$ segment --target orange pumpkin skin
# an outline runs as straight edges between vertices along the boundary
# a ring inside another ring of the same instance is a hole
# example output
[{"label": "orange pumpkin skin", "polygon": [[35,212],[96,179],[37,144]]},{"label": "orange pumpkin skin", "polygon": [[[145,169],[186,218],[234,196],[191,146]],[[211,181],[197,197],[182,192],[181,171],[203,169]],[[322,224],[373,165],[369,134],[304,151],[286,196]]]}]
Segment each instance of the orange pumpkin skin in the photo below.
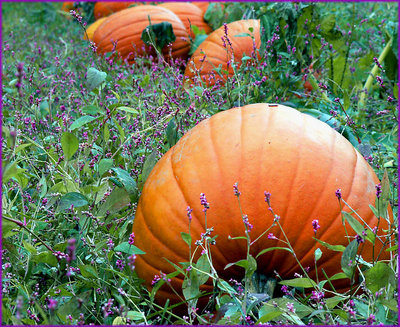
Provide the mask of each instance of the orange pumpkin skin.
[{"label": "orange pumpkin skin", "polygon": [[62,11],[69,12],[70,10],[74,10],[75,9],[74,2],[64,2],[61,9]]},{"label": "orange pumpkin skin", "polygon": [[191,24],[197,26],[200,30],[204,30],[206,34],[209,34],[212,30],[210,26],[204,21],[203,17],[203,13],[201,9],[195,5],[191,3],[185,2],[168,2],[158,5],[158,6],[169,9],[177,15],[181,20],[185,26],[188,33],[193,39],[195,36],[191,28]]},{"label": "orange pumpkin skin", "polygon": [[[123,59],[127,58],[130,63],[134,62],[135,54],[140,56],[146,52],[155,53],[154,49],[144,45],[144,43],[141,39],[142,32],[149,24],[149,16],[153,25],[163,22],[167,22],[171,23],[176,39],[172,46],[172,58],[186,58],[190,48],[189,38],[184,25],[180,19],[172,12],[165,8],[149,5],[140,5],[138,6],[125,9],[110,16],[97,28],[94,34],[93,39],[97,47],[97,53],[102,54],[109,52],[113,49],[112,41],[117,41],[117,45],[116,50]],[[163,49],[163,54],[168,55],[169,49],[166,45]]]},{"label": "orange pumpkin skin", "polygon": [[[172,273],[174,269],[164,258],[176,263],[189,261],[188,245],[181,239],[181,232],[188,232],[188,218],[185,210],[189,206],[193,209],[191,222],[192,250],[196,247],[194,243],[206,229],[203,208],[200,204],[200,193],[204,193],[210,205],[207,215],[207,227],[215,227],[212,236],[218,235],[215,246],[211,246],[214,267],[221,278],[242,280],[244,271],[241,267],[233,266],[224,271],[226,265],[246,258],[246,240],[229,240],[227,236],[236,237],[245,235],[237,199],[233,192],[233,184],[238,182],[242,209],[253,226],[250,235],[253,241],[272,224],[274,218],[265,202],[264,191],[271,192],[271,206],[276,214],[280,216],[280,223],[303,267],[310,267],[310,276],[315,279],[314,262],[314,251],[318,247],[324,252],[318,263],[319,277],[324,276],[321,267],[330,276],[341,271],[341,252],[332,251],[315,242],[312,221],[317,218],[321,227],[317,232],[316,237],[331,244],[348,244],[342,224],[341,211],[335,191],[340,188],[344,199],[372,228],[378,224],[368,205],[375,202],[375,186],[379,181],[372,168],[346,139],[326,124],[312,117],[282,105],[252,104],[219,113],[201,122],[181,138],[157,163],[146,181],[139,201],[133,226],[135,245],[147,253],[136,259],[136,271],[150,289],[154,275]],[[293,256],[281,249],[262,254],[257,260],[259,272],[273,277],[275,269],[283,279],[294,278],[294,273],[302,273]],[[285,245],[264,235],[251,248],[251,253],[254,257],[265,248]],[[173,302],[179,301],[167,285],[163,285],[158,294],[158,302],[164,302],[168,297]],[[371,244],[366,241],[362,254],[366,260],[370,260],[372,255]],[[183,275],[171,279],[171,283],[176,290],[181,290]],[[276,225],[270,231],[281,240],[285,238]],[[350,282],[347,278],[340,287],[350,287]],[[378,228],[387,228],[383,218]],[[346,223],[349,235],[356,235]],[[342,204],[342,209],[349,212],[348,208]]]},{"label": "orange pumpkin skin", "polygon": [[[192,84],[196,75],[197,77],[196,69],[199,70],[200,78],[208,85],[214,85],[217,80],[223,81],[229,76],[233,76],[234,72],[231,64],[228,69],[227,62],[234,58],[238,68],[240,66],[243,55],[251,56],[255,48],[259,48],[261,43],[259,34],[260,24],[259,20],[240,20],[227,24],[228,32],[228,37],[232,44],[233,54],[229,44],[225,49],[222,39],[225,35],[225,28],[222,26],[210,34],[199,46],[193,54],[186,67],[184,75]],[[213,79],[212,74],[219,65],[222,65],[222,70],[229,71],[228,75],[222,72],[223,78],[216,73]],[[254,36],[254,43],[252,38],[248,36],[235,36],[243,33],[247,33]],[[249,28],[253,28],[253,32],[249,32]],[[207,57],[204,59],[204,54]]]},{"label": "orange pumpkin skin", "polygon": [[102,17],[105,17],[122,10],[127,8],[131,5],[135,3],[136,2],[96,2],[95,6],[94,7],[94,16],[96,20]]},{"label": "orange pumpkin skin", "polygon": [[86,40],[87,39],[92,40],[93,38],[93,36],[97,28],[105,21],[106,17],[101,17],[103,18],[100,18],[87,27],[86,32],[84,35],[84,39]]}]

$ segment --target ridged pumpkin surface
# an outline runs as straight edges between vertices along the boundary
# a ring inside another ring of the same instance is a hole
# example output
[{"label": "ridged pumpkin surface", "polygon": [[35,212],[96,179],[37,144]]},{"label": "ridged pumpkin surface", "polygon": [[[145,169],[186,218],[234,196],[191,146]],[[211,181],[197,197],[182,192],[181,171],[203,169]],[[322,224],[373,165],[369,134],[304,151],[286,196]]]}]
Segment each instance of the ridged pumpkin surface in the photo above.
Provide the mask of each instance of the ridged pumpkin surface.
[{"label": "ridged pumpkin surface", "polygon": [[[260,36],[259,32],[260,26],[259,20],[240,20],[227,24],[227,34],[232,44],[233,53],[228,43],[226,49],[221,38],[225,36],[225,28],[222,26],[210,34],[199,46],[193,54],[188,63],[185,72],[185,77],[192,82],[195,75],[196,77],[195,69],[199,70],[200,77],[208,85],[214,85],[216,80],[221,80],[221,77],[215,72],[215,78],[210,79],[211,73],[222,64],[222,70],[226,70],[229,72],[229,76],[233,76],[233,69],[231,64],[228,70],[227,61],[228,63],[233,57],[235,61],[239,66],[244,55],[251,56],[254,50],[253,39],[248,36],[237,36],[244,33],[254,35],[255,47],[259,49],[260,43]],[[253,28],[253,32],[249,32],[249,28]],[[223,73],[224,79],[228,76]]]},{"label": "ridged pumpkin surface", "polygon": [[[141,39],[142,32],[149,24],[149,16],[153,25],[163,22],[167,22],[171,23],[176,39],[172,46],[172,57],[177,58],[185,58],[190,48],[188,40],[188,34],[184,25],[177,15],[168,9],[156,6],[146,5],[140,5],[140,6],[128,8],[118,12],[108,17],[94,33],[93,40],[96,44],[98,53],[103,54],[111,51],[113,47],[112,41],[117,41],[117,45],[116,50],[123,59],[127,58],[130,53],[133,53],[128,60],[133,63],[134,59],[134,54],[141,55],[145,52],[154,51],[149,49],[149,47],[144,47],[144,43]],[[167,45],[163,50],[164,54],[169,54]]]},{"label": "ridged pumpkin surface", "polygon": [[201,9],[194,4],[186,2],[167,2],[159,5],[157,5],[166,8],[174,12],[181,20],[185,26],[188,33],[192,38],[196,37],[191,29],[191,25],[197,26],[200,30],[204,30],[206,34],[210,33],[212,30],[210,26],[204,21],[203,17],[203,13]]},{"label": "ridged pumpkin surface", "polygon": [[111,15],[111,14],[122,10],[127,8],[131,5],[135,3],[136,2],[121,2],[117,1],[119,2],[96,2],[95,6],[94,7],[94,15],[95,19],[97,19]]},{"label": "ridged pumpkin surface", "polygon": [[[323,276],[321,268],[330,276],[341,271],[341,252],[335,252],[327,249],[312,239],[314,235],[312,221],[318,218],[320,227],[316,237],[331,244],[348,244],[342,224],[341,211],[335,191],[340,188],[344,200],[373,228],[378,223],[368,205],[375,202],[375,186],[379,181],[372,168],[346,139],[326,124],[312,117],[282,105],[254,104],[221,112],[203,121],[187,133],[159,160],[146,181],[138,205],[133,227],[136,245],[147,253],[137,257],[136,271],[149,287],[155,274],[170,273],[175,270],[164,258],[176,263],[189,261],[189,249],[181,237],[181,232],[188,232],[188,218],[185,210],[189,206],[193,209],[191,226],[192,246],[204,231],[205,221],[199,197],[204,192],[210,205],[207,215],[207,227],[215,227],[212,236],[218,235],[215,246],[211,246],[213,264],[222,278],[242,280],[244,270],[236,265],[224,271],[226,265],[246,258],[246,240],[229,240],[228,236],[236,237],[245,235],[237,199],[233,193],[233,185],[237,182],[241,193],[240,200],[243,212],[254,227],[250,233],[252,241],[262,234],[274,221],[264,197],[264,190],[271,193],[271,206],[276,214],[280,216],[280,222],[300,261],[304,267],[310,267],[310,276],[315,276],[314,265],[314,252],[317,246],[324,252],[318,263],[319,276]],[[283,250],[275,250],[264,254],[257,259],[259,272],[272,277],[275,269],[283,279],[294,278],[294,272],[302,273],[293,256]],[[285,244],[264,236],[251,247],[251,252],[254,257],[263,249]],[[176,298],[165,284],[159,294],[159,300]],[[371,246],[367,241],[362,254],[367,260],[371,258]],[[181,275],[172,279],[172,285],[179,291],[182,282]],[[285,239],[276,225],[270,231],[280,239]],[[355,235],[351,227],[346,223],[348,234]],[[385,223],[381,221],[379,228],[386,228]],[[351,211],[343,205],[342,210]],[[343,287],[349,286],[349,279]]]},{"label": "ridged pumpkin surface", "polygon": [[86,32],[86,34],[84,34],[84,39],[87,39],[92,40],[93,38],[93,36],[96,30],[106,19],[106,17],[101,17],[103,18],[100,18],[87,27]]}]

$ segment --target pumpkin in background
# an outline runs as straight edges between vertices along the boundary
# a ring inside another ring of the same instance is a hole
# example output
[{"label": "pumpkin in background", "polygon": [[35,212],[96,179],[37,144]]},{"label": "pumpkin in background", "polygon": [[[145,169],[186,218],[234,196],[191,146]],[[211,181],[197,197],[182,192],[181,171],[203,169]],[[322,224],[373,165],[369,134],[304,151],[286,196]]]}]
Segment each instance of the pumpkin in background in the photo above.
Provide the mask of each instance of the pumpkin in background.
[{"label": "pumpkin in background", "polygon": [[196,1],[192,1],[194,2],[190,2],[195,5],[202,10],[202,14],[204,17],[205,12],[206,12],[208,7],[210,4],[210,2]]},{"label": "pumpkin in background", "polygon": [[75,9],[74,2],[63,2],[61,10],[65,12],[70,12],[70,10],[74,10]]},{"label": "pumpkin in background", "polygon": [[103,18],[100,18],[87,27],[86,32],[84,35],[84,39],[87,39],[92,40],[93,38],[93,36],[97,28],[105,21],[106,17],[101,17]]},{"label": "pumpkin in background", "polygon": [[[208,85],[214,85],[217,80],[223,81],[229,76],[233,76],[234,72],[231,64],[228,69],[227,62],[233,58],[239,68],[243,55],[251,56],[255,48],[259,48],[261,43],[259,30],[260,26],[259,20],[240,20],[227,24],[227,34],[229,39],[232,44],[232,48],[226,43],[227,47],[225,48],[222,39],[225,35],[225,27],[223,26],[212,32],[199,46],[193,54],[188,63],[185,70],[185,78],[192,83],[197,75],[196,70],[199,70],[200,78]],[[222,65],[222,70],[227,70],[229,75],[222,73],[223,77],[219,76],[214,70],[220,65]],[[253,38],[249,36],[243,36],[245,33],[253,35],[255,44],[253,42]],[[252,33],[248,30],[252,28]]]},{"label": "pumpkin in background", "polygon": [[203,13],[201,9],[195,5],[191,3],[185,2],[168,2],[158,5],[158,6],[169,9],[177,15],[181,20],[186,27],[188,33],[192,38],[196,38],[194,34],[189,25],[196,25],[200,30],[204,30],[206,34],[210,33],[212,30],[210,26],[204,21],[203,17]]},{"label": "pumpkin in background", "polygon": [[[322,267],[329,277],[341,271],[341,252],[331,251],[315,241],[312,221],[318,218],[320,227],[315,237],[334,245],[348,244],[342,224],[341,211],[335,191],[341,189],[343,199],[373,228],[378,223],[369,206],[375,202],[375,186],[379,181],[373,170],[356,149],[341,135],[326,124],[310,116],[283,105],[253,104],[224,111],[204,120],[183,136],[156,164],[145,183],[138,205],[134,221],[135,245],[147,253],[136,258],[136,271],[150,289],[153,276],[161,272],[168,274],[176,270],[164,258],[176,263],[189,261],[189,248],[181,237],[181,232],[188,232],[188,218],[186,212],[188,205],[193,209],[191,225],[192,252],[195,248],[195,242],[205,230],[204,208],[200,204],[200,194],[205,193],[209,208],[207,212],[207,228],[214,227],[213,236],[217,235],[216,244],[210,247],[215,268],[221,278],[241,280],[245,271],[236,265],[224,270],[226,265],[246,258],[246,240],[229,240],[230,237],[244,236],[244,227],[237,199],[233,192],[233,184],[238,182],[241,207],[253,228],[250,232],[251,239],[255,240],[272,224],[274,217],[265,201],[264,190],[271,193],[270,203],[275,213],[280,216],[280,223],[303,267],[310,267],[310,276],[315,279],[314,262],[314,251],[318,247],[324,252],[318,262],[319,277],[323,276]],[[285,251],[275,250],[263,254],[257,260],[259,273],[273,278],[275,269],[284,280],[294,278],[294,273],[303,273],[291,254]],[[285,245],[265,235],[251,246],[251,253],[254,257],[263,249]],[[163,285],[158,293],[158,302],[164,302],[169,297],[172,303],[179,301],[167,285]],[[361,255],[367,260],[371,259],[371,245],[367,240]],[[183,275],[171,279],[172,286],[177,290],[181,290]],[[285,239],[276,225],[270,230],[278,239]],[[350,286],[349,279],[339,281],[341,289]],[[388,226],[385,220],[381,219],[378,234]],[[346,222],[349,235],[357,235]],[[383,251],[381,257],[388,257],[388,252]],[[342,210],[351,211],[342,203]]]},{"label": "pumpkin in background", "polygon": [[[172,46],[172,58],[186,58],[190,48],[189,38],[185,26],[179,18],[171,11],[165,8],[149,5],[141,5],[122,10],[108,17],[96,30],[94,34],[93,39],[97,47],[97,53],[102,54],[112,51],[113,46],[112,42],[117,41],[116,50],[123,59],[127,58],[130,63],[134,62],[135,55],[142,55],[146,52],[155,54],[155,50],[145,45],[141,38],[142,33],[149,24],[149,16],[153,25],[164,22],[171,23],[176,39]],[[163,49],[163,54],[168,55],[169,49],[166,45]]]},{"label": "pumpkin in background", "polygon": [[94,7],[94,15],[95,19],[97,19],[111,15],[111,14],[122,10],[127,8],[131,5],[137,3],[135,2],[96,2],[96,3]]}]

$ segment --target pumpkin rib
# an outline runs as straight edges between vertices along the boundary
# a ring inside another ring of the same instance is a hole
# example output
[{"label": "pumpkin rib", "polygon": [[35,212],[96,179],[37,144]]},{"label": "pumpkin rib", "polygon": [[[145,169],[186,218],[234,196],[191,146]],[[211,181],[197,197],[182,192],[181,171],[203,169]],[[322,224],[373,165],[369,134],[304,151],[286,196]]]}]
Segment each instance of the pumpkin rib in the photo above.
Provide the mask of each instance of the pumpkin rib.
[{"label": "pumpkin rib", "polygon": [[[155,234],[151,228],[150,227],[147,220],[146,219],[142,219],[144,228],[147,228],[148,233],[152,235],[153,243],[155,238],[160,245],[161,243],[161,246],[167,248],[170,253],[174,253],[177,257],[179,257],[185,261],[186,260],[187,262],[188,258],[189,257],[185,257],[183,254],[179,253],[178,254],[176,250],[170,248],[167,244],[170,244],[167,242],[162,242],[160,235]],[[144,205],[143,201],[140,201],[139,206],[140,204],[140,211],[144,213],[146,212],[143,207]],[[162,195],[165,197],[165,194],[160,193],[159,195],[161,199]],[[165,201],[167,205],[171,205],[169,201]],[[163,262],[161,259],[159,262]],[[166,262],[166,261],[164,262],[169,264],[170,263]],[[147,262],[150,264],[152,263]]]}]

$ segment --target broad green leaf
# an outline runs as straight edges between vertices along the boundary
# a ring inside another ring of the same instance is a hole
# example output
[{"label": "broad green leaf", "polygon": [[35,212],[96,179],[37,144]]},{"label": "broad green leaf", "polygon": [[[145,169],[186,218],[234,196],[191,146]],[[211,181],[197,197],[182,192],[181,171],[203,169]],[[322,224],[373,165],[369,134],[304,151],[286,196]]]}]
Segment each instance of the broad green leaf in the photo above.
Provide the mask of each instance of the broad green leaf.
[{"label": "broad green leaf", "polygon": [[128,243],[129,242],[122,242],[121,244],[117,245],[114,249],[114,251],[118,252],[122,252],[130,255],[135,254],[140,254],[138,255],[144,254],[146,253],[137,247]]},{"label": "broad green leaf", "polygon": [[203,254],[204,255],[201,255],[196,264],[197,269],[198,269],[205,273],[202,273],[198,271],[197,270],[200,285],[204,284],[209,278],[209,274],[211,270],[211,268],[207,255]]},{"label": "broad green leaf", "polygon": [[341,262],[341,267],[344,273],[350,278],[352,278],[355,267],[355,259],[358,247],[358,243],[357,240],[353,240],[345,249],[342,255]]},{"label": "broad green leaf", "polygon": [[94,115],[100,112],[101,112],[100,108],[96,107],[98,106],[92,105],[88,105],[81,108],[82,112],[88,115]]},{"label": "broad green leaf", "polygon": [[284,280],[279,282],[279,284],[294,287],[309,288],[313,288],[317,285],[316,284],[313,280],[306,278],[294,278],[296,279]]},{"label": "broad green leaf", "polygon": [[88,205],[88,201],[86,197],[81,194],[77,192],[70,192],[61,197],[61,199],[58,207],[58,211],[62,211],[66,209],[68,209],[73,205],[75,209],[76,208],[82,207],[86,205]]},{"label": "broad green leaf", "polygon": [[113,159],[108,158],[104,158],[99,161],[98,168],[99,175],[100,177],[104,175],[103,174],[112,168],[113,164]]},{"label": "broad green leaf", "polygon": [[363,233],[365,229],[361,223],[349,213],[348,212],[342,211],[342,213],[352,228],[359,236],[363,236]]},{"label": "broad green leaf", "polygon": [[107,74],[104,72],[97,70],[96,68],[90,67],[87,71],[87,88],[90,92],[91,91],[99,86],[106,80]]},{"label": "broad green leaf", "polygon": [[63,151],[65,160],[70,160],[74,154],[75,154],[79,147],[79,141],[77,137],[73,134],[68,132],[64,132],[61,137],[61,144]]},{"label": "broad green leaf", "polygon": [[141,188],[142,188],[150,173],[153,168],[157,162],[157,152],[155,151],[153,151],[145,160],[143,167],[141,178]]},{"label": "broad green leaf", "polygon": [[120,110],[133,114],[136,116],[139,113],[138,110],[130,107],[122,106],[118,106],[117,109]]},{"label": "broad green leaf", "polygon": [[58,261],[57,259],[52,252],[48,251],[46,251],[31,256],[33,262],[40,263],[44,263],[49,265],[53,267],[55,267],[58,265]]},{"label": "broad green leaf", "polygon": [[117,177],[124,186],[128,193],[128,194],[132,194],[136,192],[137,190],[136,182],[135,181],[126,170],[125,170],[118,167],[116,168],[112,168],[112,169],[117,175]]},{"label": "broad green leaf", "polygon": [[275,310],[264,314],[258,319],[256,323],[257,325],[262,324],[264,324],[276,318],[277,318],[283,314],[284,312],[276,308],[272,309]]},{"label": "broad green leaf", "polygon": [[2,183],[5,184],[10,180],[8,179],[14,178],[18,180],[18,176],[26,171],[26,169],[20,168],[17,161],[15,161],[11,163],[5,162],[2,163],[3,171]]},{"label": "broad green leaf", "polygon": [[82,276],[88,278],[98,278],[98,274],[94,266],[90,265],[78,265],[79,268]]},{"label": "broad green leaf", "polygon": [[333,296],[335,297],[326,298],[325,301],[326,305],[329,309],[333,309],[337,304],[346,300],[346,298],[339,296]]},{"label": "broad green leaf", "polygon": [[136,321],[144,319],[145,315],[141,312],[135,311],[128,311],[127,314],[127,318],[131,319],[132,320]]},{"label": "broad green leaf", "polygon": [[321,258],[322,254],[322,252],[318,247],[314,252],[315,261],[317,261]]},{"label": "broad green leaf", "polygon": [[70,129],[72,131],[85,125],[86,124],[95,120],[99,118],[97,117],[87,116],[83,116],[81,117],[80,117],[71,124]]},{"label": "broad green leaf", "polygon": [[389,284],[393,286],[393,287],[397,284],[395,274],[390,266],[383,262],[377,262],[374,266],[367,270],[364,274],[365,278],[365,282],[368,289],[374,294],[382,288],[387,286]]},{"label": "broad green leaf", "polygon": [[130,203],[130,199],[129,195],[125,189],[123,188],[115,188],[107,198],[105,203],[104,203],[100,206],[98,214],[100,216],[104,216],[108,210],[111,214],[117,212],[125,207]]},{"label": "broad green leaf", "polygon": [[182,238],[185,242],[186,243],[190,246],[192,241],[191,235],[187,233],[183,232],[181,232],[181,236]]},{"label": "broad green leaf", "polygon": [[32,254],[37,254],[37,250],[33,245],[28,242],[24,240],[22,242],[24,246],[24,248],[30,252]]},{"label": "broad green leaf", "polygon": [[174,117],[172,118],[169,123],[167,127],[165,133],[166,131],[167,140],[169,147],[171,147],[175,145],[177,141],[177,128]]},{"label": "broad green leaf", "polygon": [[39,182],[39,185],[37,186],[40,186],[40,192],[39,197],[42,198],[47,194],[47,190],[48,190],[46,179],[44,174],[43,174]]},{"label": "broad green leaf", "polygon": [[387,170],[385,168],[385,171],[381,181],[381,188],[382,192],[379,199],[377,198],[375,202],[375,206],[378,210],[380,216],[386,219],[388,219],[388,211],[387,211],[391,194],[390,186],[390,182],[388,176]]}]

